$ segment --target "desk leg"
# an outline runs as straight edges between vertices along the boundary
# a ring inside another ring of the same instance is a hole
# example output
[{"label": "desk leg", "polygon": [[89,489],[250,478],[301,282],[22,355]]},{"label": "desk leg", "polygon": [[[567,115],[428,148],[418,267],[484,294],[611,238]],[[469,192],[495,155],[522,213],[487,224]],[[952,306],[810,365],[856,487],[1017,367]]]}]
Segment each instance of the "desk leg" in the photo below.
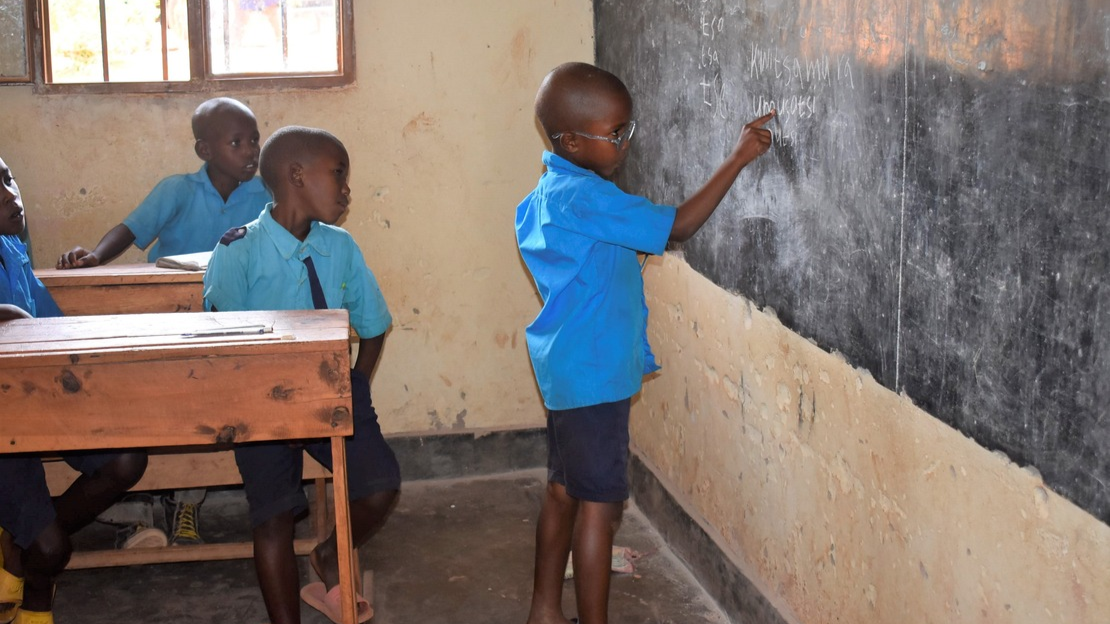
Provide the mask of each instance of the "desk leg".
[{"label": "desk leg", "polygon": [[344,624],[357,624],[357,605],[355,599],[355,583],[356,573],[354,569],[352,553],[352,541],[350,525],[349,500],[344,437],[331,437],[331,444],[333,467],[333,486],[340,585],[342,609],[342,617]]}]

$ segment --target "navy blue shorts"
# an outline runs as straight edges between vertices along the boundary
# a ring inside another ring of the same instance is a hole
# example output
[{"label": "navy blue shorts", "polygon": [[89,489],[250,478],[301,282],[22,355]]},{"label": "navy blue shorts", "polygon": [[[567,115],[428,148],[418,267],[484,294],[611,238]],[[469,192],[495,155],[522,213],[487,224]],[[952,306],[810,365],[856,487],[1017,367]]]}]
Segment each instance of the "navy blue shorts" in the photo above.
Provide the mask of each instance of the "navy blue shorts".
[{"label": "navy blue shorts", "polygon": [[[48,488],[41,458],[37,455],[0,455],[0,527],[11,534],[16,545],[25,549],[31,545],[43,530],[55,521],[56,513]],[[92,474],[119,456],[119,452],[63,453],[66,463],[83,474]]]},{"label": "navy blue shorts", "polygon": [[549,410],[547,424],[548,462],[548,481],[563,485],[569,495],[577,499],[592,502],[619,502],[629,499],[627,470],[629,455],[629,415],[631,398],[620,401],[566,410]]},{"label": "navy blue shorts", "polygon": [[[290,511],[296,516],[308,508],[308,502],[302,484],[304,450],[331,471],[332,463],[330,439],[308,441],[302,446],[284,441],[237,445],[234,450],[248,503],[251,526],[255,528],[282,513]],[[352,370],[351,377],[354,435],[346,439],[346,450],[349,499],[355,501],[379,492],[399,489],[401,481],[399,465],[393,452],[383,437],[371,399],[368,379],[360,372]]]}]

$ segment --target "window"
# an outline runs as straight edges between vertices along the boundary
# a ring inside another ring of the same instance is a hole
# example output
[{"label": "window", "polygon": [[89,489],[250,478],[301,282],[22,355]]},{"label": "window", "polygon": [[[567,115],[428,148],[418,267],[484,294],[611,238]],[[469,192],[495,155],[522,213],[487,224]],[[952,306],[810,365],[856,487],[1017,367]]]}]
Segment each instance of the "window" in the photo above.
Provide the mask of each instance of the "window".
[{"label": "window", "polygon": [[29,63],[31,46],[31,39],[28,35],[28,12],[24,0],[0,0],[0,83],[25,83],[31,81],[31,68]]},{"label": "window", "polygon": [[354,81],[353,28],[353,0],[27,0],[38,6],[36,52],[43,63],[34,80],[43,92],[155,92],[336,86]]}]

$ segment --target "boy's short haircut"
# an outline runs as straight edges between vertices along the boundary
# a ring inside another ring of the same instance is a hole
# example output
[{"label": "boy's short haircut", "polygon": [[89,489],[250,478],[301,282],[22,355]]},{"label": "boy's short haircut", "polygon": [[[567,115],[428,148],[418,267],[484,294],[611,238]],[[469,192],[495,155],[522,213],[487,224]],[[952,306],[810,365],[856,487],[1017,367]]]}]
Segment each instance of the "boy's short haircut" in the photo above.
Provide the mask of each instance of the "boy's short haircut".
[{"label": "boy's short haircut", "polygon": [[274,193],[281,178],[281,171],[292,161],[299,159],[311,159],[322,145],[333,144],[346,151],[345,147],[339,139],[326,130],[301,126],[286,126],[275,131],[263,145],[259,158],[259,169],[263,182]]},{"label": "boy's short haircut", "polygon": [[626,86],[616,75],[588,63],[570,62],[559,65],[544,78],[538,91],[535,102],[535,112],[547,136],[570,130],[591,119],[594,99],[600,95],[606,96],[615,93],[630,97]]},{"label": "boy's short haircut", "polygon": [[205,139],[210,127],[211,122],[214,116],[221,113],[236,111],[254,118],[253,112],[243,103],[232,98],[224,97],[219,97],[207,100],[198,106],[191,119],[191,126],[194,138],[199,141]]}]

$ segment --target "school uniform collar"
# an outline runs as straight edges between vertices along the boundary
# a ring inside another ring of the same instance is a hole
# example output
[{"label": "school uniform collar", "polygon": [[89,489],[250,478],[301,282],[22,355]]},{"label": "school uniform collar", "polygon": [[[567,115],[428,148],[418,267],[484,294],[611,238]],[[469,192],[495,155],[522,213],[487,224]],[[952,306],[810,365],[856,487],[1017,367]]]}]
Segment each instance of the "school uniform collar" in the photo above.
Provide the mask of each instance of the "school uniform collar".
[{"label": "school uniform collar", "polygon": [[199,170],[191,174],[186,175],[188,178],[204,187],[206,191],[218,195],[219,193],[212,183],[207,173],[208,163],[206,162],[201,165]]},{"label": "school uniform collar", "polygon": [[186,175],[187,178],[203,186],[207,192],[220,198],[221,202],[228,203],[238,192],[257,178],[257,176],[248,181],[241,182],[232,192],[225,201],[213,184],[207,172],[208,168],[208,163],[204,162],[198,171]]},{"label": "school uniform collar", "polygon": [[304,241],[300,241],[274,219],[271,213],[273,206],[272,202],[266,205],[259,218],[259,226],[268,236],[283,259],[288,260],[299,255],[305,247],[311,248],[311,255],[326,256],[331,255],[329,249],[323,243],[321,232],[322,224],[316,221],[312,222],[309,233]]},{"label": "school uniform collar", "polygon": [[595,172],[578,166],[566,159],[552,152],[545,150],[542,156],[542,161],[549,171],[553,173],[566,173],[574,175],[581,175],[596,178],[599,180],[604,180]]}]

